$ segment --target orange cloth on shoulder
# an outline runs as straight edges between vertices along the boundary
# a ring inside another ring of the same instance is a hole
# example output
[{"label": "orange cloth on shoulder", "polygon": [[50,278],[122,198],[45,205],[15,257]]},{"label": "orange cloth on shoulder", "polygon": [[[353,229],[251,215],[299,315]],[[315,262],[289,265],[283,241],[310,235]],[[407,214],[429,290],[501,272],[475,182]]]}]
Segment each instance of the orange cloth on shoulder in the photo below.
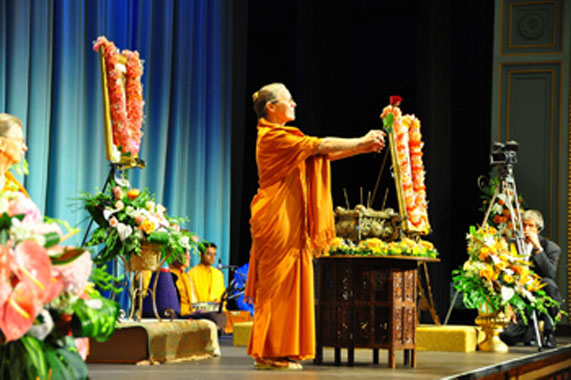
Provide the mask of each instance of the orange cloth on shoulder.
[{"label": "orange cloth on shoulder", "polygon": [[258,126],[257,153],[259,188],[251,204],[251,221],[252,247],[250,255],[250,263],[245,295],[255,306],[254,321],[247,353],[255,358],[289,357],[296,359],[312,358],[315,354],[315,333],[313,271],[312,261],[314,253],[327,249],[327,243],[335,236],[333,210],[330,189],[330,174],[329,161],[326,157],[314,155],[322,139],[305,135],[297,128],[277,125],[260,118]]},{"label": "orange cloth on shoulder", "polygon": [[27,197],[29,198],[29,194],[28,193],[24,187],[15,177],[11,172],[8,171],[4,174],[5,178],[5,182],[4,187],[1,191],[18,191],[22,193]]}]

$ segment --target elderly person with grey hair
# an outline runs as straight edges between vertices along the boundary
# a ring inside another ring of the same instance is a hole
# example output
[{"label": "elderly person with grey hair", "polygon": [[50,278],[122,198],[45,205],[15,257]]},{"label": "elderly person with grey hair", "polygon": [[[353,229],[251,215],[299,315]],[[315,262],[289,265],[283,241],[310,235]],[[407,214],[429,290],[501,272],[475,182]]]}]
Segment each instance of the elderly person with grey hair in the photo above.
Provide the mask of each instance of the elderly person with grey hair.
[{"label": "elderly person with grey hair", "polygon": [[0,190],[5,191],[9,190],[14,191],[19,191],[28,196],[26,190],[20,183],[8,170],[11,166],[20,162],[24,157],[25,153],[28,149],[24,139],[23,126],[21,120],[14,116],[6,113],[0,113]]},{"label": "elderly person with grey hair", "polygon": [[[557,267],[561,251],[560,247],[553,242],[543,237],[539,233],[544,229],[544,221],[540,212],[536,210],[527,210],[522,215],[522,219],[524,238],[524,253],[529,255],[529,260],[532,264],[532,268],[535,273],[542,277],[542,280],[545,285],[543,289],[549,297],[553,298],[556,302],[561,302],[562,300],[557,284]],[[517,324],[511,323],[500,335],[501,339],[508,345],[514,345],[521,342],[528,345],[533,343],[535,337],[532,324],[525,325],[519,317]],[[540,315],[540,319],[544,320],[544,333],[543,346],[547,348],[555,348],[556,344],[553,332],[554,327],[550,319],[544,315]],[[559,312],[559,308],[549,308],[549,314],[553,320]]]}]

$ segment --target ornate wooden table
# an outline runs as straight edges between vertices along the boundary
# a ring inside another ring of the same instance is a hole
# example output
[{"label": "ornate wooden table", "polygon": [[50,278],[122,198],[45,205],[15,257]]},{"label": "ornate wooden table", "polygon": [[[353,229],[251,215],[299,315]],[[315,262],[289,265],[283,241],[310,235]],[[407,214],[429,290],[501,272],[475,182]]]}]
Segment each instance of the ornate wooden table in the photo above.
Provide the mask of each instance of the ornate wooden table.
[{"label": "ornate wooden table", "polygon": [[418,265],[422,262],[439,262],[439,260],[421,257],[395,256],[372,257],[368,256],[330,256],[316,259],[316,364],[321,364],[323,360],[323,347],[335,347],[335,364],[339,365],[341,361],[341,348],[348,348],[348,365],[354,365],[354,348],[369,348],[373,350],[373,363],[379,363],[379,348],[388,349],[389,368],[395,368],[395,350],[404,349],[404,363],[416,368],[416,325]]}]

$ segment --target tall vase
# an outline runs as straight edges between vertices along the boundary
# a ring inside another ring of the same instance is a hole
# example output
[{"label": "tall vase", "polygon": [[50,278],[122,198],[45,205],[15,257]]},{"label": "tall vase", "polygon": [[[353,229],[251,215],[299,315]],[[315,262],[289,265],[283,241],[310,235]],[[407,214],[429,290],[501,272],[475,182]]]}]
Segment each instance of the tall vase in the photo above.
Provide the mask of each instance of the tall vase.
[{"label": "tall vase", "polygon": [[498,352],[503,353],[508,352],[508,346],[500,339],[499,335],[503,328],[509,324],[509,319],[502,311],[488,312],[480,310],[478,312],[478,316],[475,320],[475,323],[480,326],[486,335],[485,340],[478,345],[478,349],[481,351],[492,352]]}]

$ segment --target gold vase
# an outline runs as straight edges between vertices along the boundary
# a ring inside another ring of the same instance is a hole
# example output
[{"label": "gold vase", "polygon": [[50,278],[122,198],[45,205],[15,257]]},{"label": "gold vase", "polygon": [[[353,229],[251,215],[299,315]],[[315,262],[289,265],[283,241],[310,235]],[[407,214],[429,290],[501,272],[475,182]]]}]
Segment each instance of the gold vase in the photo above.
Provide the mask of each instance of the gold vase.
[{"label": "gold vase", "polygon": [[478,315],[475,320],[475,323],[480,326],[486,335],[485,340],[478,345],[478,349],[481,351],[492,352],[498,352],[503,353],[508,352],[508,346],[500,339],[499,335],[503,328],[509,324],[509,319],[502,311],[490,312],[484,312],[479,310]]},{"label": "gold vase", "polygon": [[161,258],[162,245],[145,242],[141,244],[141,251],[139,255],[135,254],[131,254],[128,264],[128,270],[133,271],[142,271],[147,270],[154,271],[158,269]]}]

